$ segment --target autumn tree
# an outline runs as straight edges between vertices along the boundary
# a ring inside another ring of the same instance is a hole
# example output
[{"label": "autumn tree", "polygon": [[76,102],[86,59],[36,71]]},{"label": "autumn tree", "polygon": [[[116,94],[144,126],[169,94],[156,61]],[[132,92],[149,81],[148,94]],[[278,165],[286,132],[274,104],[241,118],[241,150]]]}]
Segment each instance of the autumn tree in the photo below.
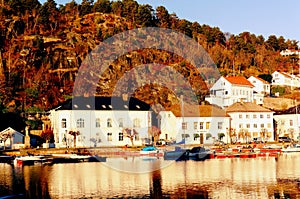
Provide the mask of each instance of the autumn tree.
[{"label": "autumn tree", "polygon": [[50,128],[43,130],[41,134],[41,138],[43,138],[46,142],[47,143],[51,142],[52,139],[53,141],[54,137],[53,130]]},{"label": "autumn tree", "polygon": [[97,0],[97,2],[95,2],[93,10],[94,8],[95,12],[110,13],[112,9],[111,4],[112,3],[108,0]]},{"label": "autumn tree", "polygon": [[170,16],[167,9],[163,6],[158,6],[156,9],[157,26],[163,28],[169,28],[170,26]]}]

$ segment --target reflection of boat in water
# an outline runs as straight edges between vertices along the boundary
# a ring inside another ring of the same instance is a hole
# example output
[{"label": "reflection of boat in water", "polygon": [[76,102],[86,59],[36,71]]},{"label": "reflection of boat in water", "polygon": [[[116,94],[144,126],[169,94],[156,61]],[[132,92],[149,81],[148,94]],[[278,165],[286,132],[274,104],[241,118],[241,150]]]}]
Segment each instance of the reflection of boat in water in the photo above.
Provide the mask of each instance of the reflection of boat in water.
[{"label": "reflection of boat in water", "polygon": [[184,149],[178,146],[177,147],[176,145],[175,150],[171,151],[165,151],[164,154],[164,159],[167,160],[178,160],[186,158],[186,154],[188,149]]},{"label": "reflection of boat in water", "polygon": [[191,149],[184,149],[180,147],[175,147],[175,150],[173,151],[166,151],[164,154],[164,159],[167,160],[186,160],[190,159],[197,160],[204,160],[210,158],[210,154],[212,153],[210,150],[203,147],[194,147]]}]

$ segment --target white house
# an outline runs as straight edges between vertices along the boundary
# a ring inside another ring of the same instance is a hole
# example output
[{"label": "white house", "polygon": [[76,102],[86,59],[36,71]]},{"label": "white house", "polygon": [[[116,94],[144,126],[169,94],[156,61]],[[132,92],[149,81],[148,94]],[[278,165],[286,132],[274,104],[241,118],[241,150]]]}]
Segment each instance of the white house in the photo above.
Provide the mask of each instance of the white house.
[{"label": "white house", "polygon": [[270,83],[262,79],[262,78],[252,76],[248,78],[248,81],[254,86],[253,88],[254,92],[259,93],[257,94],[262,94],[266,96],[270,95]]},{"label": "white house", "polygon": [[115,146],[133,145],[142,145],[145,140],[149,137],[149,130],[152,124],[150,106],[143,102],[134,98],[124,99],[120,97],[76,97],[71,100],[67,101],[61,106],[50,111],[50,118],[54,136],[56,147],[74,147],[74,136],[70,135],[70,132],[78,132],[76,139],[76,146],[79,147]]},{"label": "white house", "polygon": [[24,135],[21,133],[17,131],[10,127],[9,127],[4,130],[0,132],[0,148],[6,148],[15,149],[20,147],[23,146],[24,140]]},{"label": "white house", "polygon": [[295,55],[299,57],[300,59],[300,51],[299,50],[295,50],[285,49],[287,50],[283,50],[279,53],[283,56],[286,56]]},{"label": "white house", "polygon": [[276,128],[277,137],[283,136],[287,136],[295,140],[300,136],[300,114],[284,114],[280,115],[274,115],[274,120],[275,120],[277,125]]},{"label": "white house", "polygon": [[245,102],[253,102],[254,100],[253,89],[254,86],[244,77],[238,76],[232,76],[228,77],[221,77],[213,86],[210,90],[210,96],[206,97],[205,100],[212,104],[214,104],[224,108],[229,106],[236,102],[244,101]]},{"label": "white house", "polygon": [[292,74],[287,74],[289,73],[275,71],[275,72],[272,73],[272,86],[286,86],[291,87],[291,89],[295,88],[300,87],[300,80],[299,76]]},{"label": "white house", "polygon": [[260,137],[264,141],[274,141],[273,114],[274,112],[270,111],[270,110],[253,103],[247,102],[238,102],[226,108],[226,112],[231,118],[231,126],[230,130],[231,138],[233,142],[239,141],[240,142],[248,142],[255,138]]},{"label": "white house", "polygon": [[176,141],[176,143],[195,144],[204,144],[210,142],[211,138],[218,139],[218,134],[222,133],[225,135],[222,139],[225,143],[229,142],[228,131],[230,124],[230,118],[226,114],[224,110],[215,106],[211,105],[184,105],[184,111],[181,111],[180,107],[172,107],[172,111],[162,111],[159,113],[161,134],[161,138],[164,138],[168,140]]}]

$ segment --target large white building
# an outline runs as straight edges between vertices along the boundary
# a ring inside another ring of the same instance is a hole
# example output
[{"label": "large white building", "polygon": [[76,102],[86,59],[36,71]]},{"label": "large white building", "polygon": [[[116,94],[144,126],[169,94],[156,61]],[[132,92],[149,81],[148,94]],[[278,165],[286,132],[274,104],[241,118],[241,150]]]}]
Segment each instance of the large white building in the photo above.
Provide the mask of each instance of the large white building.
[{"label": "large white building", "polygon": [[[243,101],[246,102],[253,102],[254,100],[253,87],[254,87],[245,77],[237,76],[232,76],[228,77],[222,77],[214,84],[210,90],[210,95],[205,98],[205,100],[212,104],[219,105],[217,106],[223,107],[221,108],[227,107],[237,102]],[[258,99],[257,102],[258,103],[262,104],[262,100]]]},{"label": "large white building", "polygon": [[238,102],[226,108],[226,112],[231,118],[230,136],[233,142],[248,142],[255,138],[260,138],[264,141],[274,141],[273,112],[265,108],[250,102]]},{"label": "large white building", "polygon": [[204,144],[210,142],[211,144],[211,139],[218,139],[219,134],[224,134],[225,136],[221,139],[227,143],[230,141],[227,133],[230,125],[230,119],[222,109],[212,105],[185,105],[182,111],[180,107],[173,107],[172,111],[161,111],[159,114],[161,134],[160,137],[169,140],[176,141],[176,143],[195,144]]},{"label": "large white building", "polygon": [[300,114],[284,114],[280,115],[274,115],[274,119],[276,122],[276,131],[277,137],[284,136],[290,137],[291,138],[295,140],[300,136]]},{"label": "large white building", "polygon": [[50,111],[51,128],[53,129],[55,143],[56,147],[73,147],[75,143],[74,138],[69,132],[77,132],[76,141],[76,146],[79,147],[115,146],[133,145],[142,145],[148,138],[149,130],[152,124],[150,106],[143,102],[134,98],[124,99],[120,97],[76,97],[67,101],[61,106]]}]

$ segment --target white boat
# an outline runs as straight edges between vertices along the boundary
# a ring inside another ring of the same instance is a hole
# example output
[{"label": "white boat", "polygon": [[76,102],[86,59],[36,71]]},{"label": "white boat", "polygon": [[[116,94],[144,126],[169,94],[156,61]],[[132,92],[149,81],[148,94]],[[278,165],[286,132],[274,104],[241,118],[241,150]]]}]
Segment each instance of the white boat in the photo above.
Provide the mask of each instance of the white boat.
[{"label": "white boat", "polygon": [[284,148],[281,150],[283,153],[296,152],[300,152],[300,145],[291,145],[286,148]]},{"label": "white boat", "polygon": [[153,146],[149,146],[142,148],[140,152],[140,155],[153,155],[160,154],[160,150]]},{"label": "white boat", "polygon": [[31,165],[36,165],[47,164],[51,163],[51,159],[47,158],[49,157],[43,156],[17,156],[14,160],[14,165],[18,166]]}]

